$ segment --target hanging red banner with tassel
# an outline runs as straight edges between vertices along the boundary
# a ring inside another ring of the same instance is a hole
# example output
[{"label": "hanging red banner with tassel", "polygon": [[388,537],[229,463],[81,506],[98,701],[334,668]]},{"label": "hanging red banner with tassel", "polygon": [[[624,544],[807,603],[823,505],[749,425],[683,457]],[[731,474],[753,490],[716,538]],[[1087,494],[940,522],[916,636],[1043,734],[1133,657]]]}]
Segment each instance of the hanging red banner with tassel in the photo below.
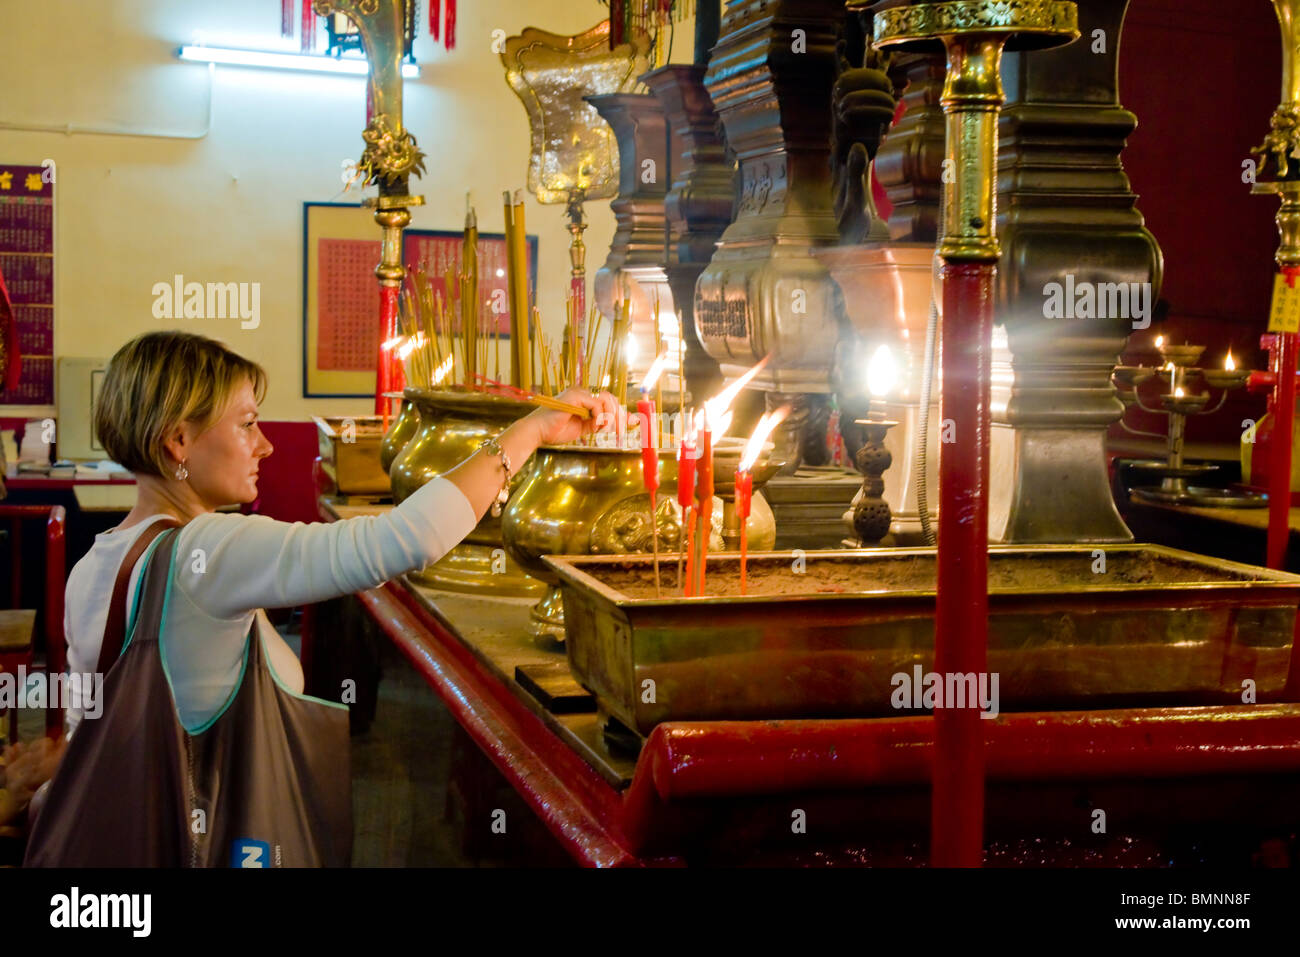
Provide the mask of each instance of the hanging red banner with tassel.
[{"label": "hanging red banner with tassel", "polygon": [[302,0],[301,31],[301,48],[303,52],[311,52],[315,50],[316,28],[316,16],[312,8],[312,0]]},{"label": "hanging red banner with tassel", "polygon": [[[429,0],[429,31],[433,41],[441,40],[448,51],[455,49],[457,14],[457,0]],[[299,20],[301,32],[301,48],[304,53],[316,50],[317,18],[312,8],[312,0],[301,0],[301,14]],[[283,37],[292,37],[294,32],[294,0],[281,0],[281,29]],[[657,0],[662,4],[672,0]]]}]

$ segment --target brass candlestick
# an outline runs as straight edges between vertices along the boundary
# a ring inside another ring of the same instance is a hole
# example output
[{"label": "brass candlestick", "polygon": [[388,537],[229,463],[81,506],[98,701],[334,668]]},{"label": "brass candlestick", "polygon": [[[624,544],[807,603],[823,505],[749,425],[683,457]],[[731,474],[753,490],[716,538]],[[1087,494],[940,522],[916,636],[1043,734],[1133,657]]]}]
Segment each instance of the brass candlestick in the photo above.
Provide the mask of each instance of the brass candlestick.
[{"label": "brass candlestick", "polygon": [[[1164,344],[1159,338],[1155,347],[1164,361],[1160,367],[1118,366],[1112,378],[1125,407],[1135,405],[1150,413],[1168,415],[1169,423],[1166,435],[1134,429],[1121,419],[1121,426],[1129,433],[1145,437],[1166,439],[1167,459],[1135,463],[1134,468],[1160,478],[1160,485],[1135,487],[1130,494],[1139,501],[1206,506],[1257,507],[1267,504],[1266,497],[1257,494],[1225,488],[1188,485],[1188,480],[1215,471],[1215,465],[1184,462],[1184,442],[1187,416],[1213,414],[1223,407],[1229,392],[1244,387],[1250,370],[1202,368],[1196,365],[1205,346]],[[1169,382],[1169,390],[1160,396],[1160,408],[1153,408],[1143,401],[1138,386],[1155,378]],[[1208,409],[1210,395],[1193,391],[1194,382],[1204,382],[1209,388],[1222,390],[1218,402]]]},{"label": "brass candlestick", "polygon": [[[1288,157],[1294,157],[1300,146],[1300,46],[1300,0],[1272,0],[1282,38],[1282,100],[1272,116],[1270,132],[1255,152],[1261,156],[1261,175],[1267,172],[1268,158],[1274,158],[1277,178],[1272,181],[1259,180],[1252,187],[1252,193],[1275,193],[1281,200],[1276,220],[1281,241],[1274,258],[1290,282],[1294,282],[1294,272],[1300,265],[1300,179],[1292,178]],[[1297,354],[1300,349],[1296,333],[1281,331],[1278,335],[1277,367],[1278,371],[1273,397],[1275,437],[1274,454],[1270,467],[1270,509],[1267,544],[1267,564],[1274,569],[1284,567],[1290,535],[1289,513]]]},{"label": "brass candlestick", "polygon": [[[879,11],[874,17],[874,46],[947,53],[947,71],[942,100],[945,116],[946,165],[954,176],[945,193],[939,254],[943,260],[941,349],[943,369],[942,418],[953,423],[955,442],[943,445],[941,456],[934,669],[941,673],[985,673],[987,663],[988,503],[992,314],[995,272],[1001,249],[996,238],[995,183],[999,111],[1004,99],[1000,73],[1002,48],[1035,49],[1059,45],[1078,38],[1076,5],[1070,1],[959,2],[907,5]],[[931,859],[936,866],[979,866],[983,856],[983,726],[976,708],[936,708],[935,727]]]},{"label": "brass candlestick", "polygon": [[883,473],[892,465],[892,455],[884,445],[885,435],[899,422],[869,418],[855,420],[855,424],[863,428],[866,440],[854,456],[855,465],[864,477],[861,493],[851,512],[853,530],[856,534],[859,548],[878,544],[890,531],[892,516],[890,505],[883,499],[884,487]]}]

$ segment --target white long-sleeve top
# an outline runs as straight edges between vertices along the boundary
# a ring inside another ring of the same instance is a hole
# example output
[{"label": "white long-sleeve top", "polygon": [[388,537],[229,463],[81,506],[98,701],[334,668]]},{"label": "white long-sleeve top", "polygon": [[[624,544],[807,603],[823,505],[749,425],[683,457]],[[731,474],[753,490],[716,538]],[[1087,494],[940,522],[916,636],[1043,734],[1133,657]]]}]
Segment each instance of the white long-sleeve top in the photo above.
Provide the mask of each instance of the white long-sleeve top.
[{"label": "white long-sleeve top", "polygon": [[[179,718],[188,732],[200,728],[223,709],[241,673],[246,639],[254,622],[276,676],[288,689],[301,694],[304,678],[297,658],[260,609],[307,604],[361,591],[440,559],[473,530],[478,520],[469,501],[455,484],[438,476],[388,513],[326,523],[279,522],[263,516],[213,512],[196,517],[180,529],[172,570],[169,601],[160,634]],[[164,515],[154,515],[130,527],[99,534],[90,550],[73,568],[66,587],[65,618],[69,673],[93,673],[97,667],[114,581],[127,552],[140,533]],[[69,737],[89,708],[90,701],[70,701],[65,711]],[[150,548],[131,572],[127,601],[128,623],[132,620],[137,584]]]}]

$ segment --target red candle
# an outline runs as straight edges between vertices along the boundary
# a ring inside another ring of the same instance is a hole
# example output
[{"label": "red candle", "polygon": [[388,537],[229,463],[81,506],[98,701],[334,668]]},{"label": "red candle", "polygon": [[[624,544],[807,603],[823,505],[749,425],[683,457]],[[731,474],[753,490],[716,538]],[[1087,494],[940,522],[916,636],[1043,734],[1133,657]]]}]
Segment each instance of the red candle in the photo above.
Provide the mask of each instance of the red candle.
[{"label": "red candle", "polygon": [[705,579],[714,489],[713,472],[713,456],[710,425],[706,418],[700,439],[700,460],[696,473],[696,496],[700,519],[700,532],[697,540],[698,560],[696,571],[698,580],[697,594],[703,596],[705,587]]},{"label": "red candle", "polygon": [[658,464],[658,450],[654,444],[651,429],[655,414],[654,402],[648,398],[643,387],[642,397],[637,404],[638,415],[640,419],[643,471],[643,480],[650,497],[650,511],[649,515],[656,590],[656,597],[660,597],[661,587],[659,567],[657,521],[657,498],[656,493],[659,485]]},{"label": "red candle", "polygon": [[643,469],[643,477],[646,490],[652,493],[659,487],[658,464],[658,451],[653,442],[651,425],[655,418],[655,405],[653,400],[645,397],[643,392],[643,397],[637,402],[637,410],[640,420]]},{"label": "red candle", "polygon": [[697,455],[693,444],[689,438],[683,437],[678,453],[678,503],[684,511],[692,507],[695,488],[695,462]]},{"label": "red candle", "polygon": [[736,473],[736,496],[737,514],[742,519],[746,519],[750,515],[751,505],[753,480],[751,471],[738,469]]},{"label": "red candle", "polygon": [[740,523],[740,548],[741,552],[740,569],[740,590],[742,595],[746,594],[747,578],[747,520],[751,511],[752,488],[752,472],[744,469],[737,469],[735,482],[737,515]]},{"label": "red candle", "polygon": [[691,594],[691,582],[693,574],[693,549],[694,515],[692,508],[695,491],[695,462],[697,454],[695,448],[694,439],[688,427],[684,431],[678,454],[678,502],[681,509],[683,529],[686,537],[685,543],[679,543],[678,578],[681,585],[681,566],[683,552],[687,557],[686,580],[684,594],[688,598]]}]

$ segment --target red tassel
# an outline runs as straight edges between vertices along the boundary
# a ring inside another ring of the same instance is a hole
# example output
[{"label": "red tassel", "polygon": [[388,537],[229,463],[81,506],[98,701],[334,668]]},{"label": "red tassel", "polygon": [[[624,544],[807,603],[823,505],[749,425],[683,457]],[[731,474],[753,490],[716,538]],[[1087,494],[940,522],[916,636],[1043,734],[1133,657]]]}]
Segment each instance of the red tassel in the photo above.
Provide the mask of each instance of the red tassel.
[{"label": "red tassel", "polygon": [[457,0],[445,0],[446,6],[445,33],[445,49],[451,52],[455,47],[455,35],[457,8]]},{"label": "red tassel", "polygon": [[293,0],[281,0],[282,8],[282,18],[281,25],[282,37],[288,38],[293,36],[294,28],[293,5]]},{"label": "red tassel", "polygon": [[303,52],[311,52],[315,50],[316,28],[316,16],[312,8],[312,0],[302,0],[302,12],[301,23],[302,39],[301,48]]},{"label": "red tassel", "polygon": [[441,0],[429,0],[429,30],[431,36],[434,41],[440,40],[441,20]]}]

